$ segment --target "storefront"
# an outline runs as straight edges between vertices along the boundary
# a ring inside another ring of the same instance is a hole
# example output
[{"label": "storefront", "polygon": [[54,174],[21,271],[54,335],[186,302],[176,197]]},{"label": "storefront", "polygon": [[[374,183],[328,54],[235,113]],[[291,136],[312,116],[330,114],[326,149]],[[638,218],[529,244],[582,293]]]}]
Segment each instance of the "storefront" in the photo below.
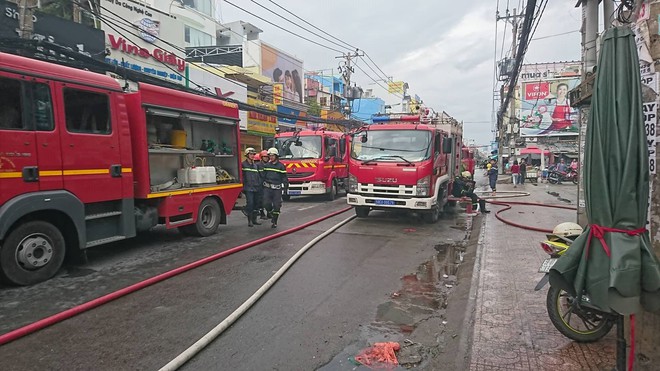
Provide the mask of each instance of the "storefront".
[{"label": "storefront", "polygon": [[[244,151],[247,147],[252,147],[258,150],[262,150],[266,144],[266,141],[274,137],[278,123],[276,116],[262,114],[262,113],[252,111],[248,112],[247,127],[247,132],[241,132],[241,150]],[[277,106],[254,98],[248,97],[247,102],[250,105],[265,109],[266,110],[277,111]]]}]

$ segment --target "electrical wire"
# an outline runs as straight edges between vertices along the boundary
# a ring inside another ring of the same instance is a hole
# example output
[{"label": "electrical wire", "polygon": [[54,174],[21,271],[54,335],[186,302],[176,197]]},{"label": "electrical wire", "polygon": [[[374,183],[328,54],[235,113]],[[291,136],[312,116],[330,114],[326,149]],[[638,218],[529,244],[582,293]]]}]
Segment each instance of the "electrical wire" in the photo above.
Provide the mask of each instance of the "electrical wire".
[{"label": "electrical wire", "polygon": [[275,27],[295,36],[302,39],[322,47],[339,53],[343,53],[343,51],[320,43],[298,34],[294,32],[276,24],[245,9],[235,4],[228,0],[223,0],[228,4],[243,11],[244,12],[253,16]]}]

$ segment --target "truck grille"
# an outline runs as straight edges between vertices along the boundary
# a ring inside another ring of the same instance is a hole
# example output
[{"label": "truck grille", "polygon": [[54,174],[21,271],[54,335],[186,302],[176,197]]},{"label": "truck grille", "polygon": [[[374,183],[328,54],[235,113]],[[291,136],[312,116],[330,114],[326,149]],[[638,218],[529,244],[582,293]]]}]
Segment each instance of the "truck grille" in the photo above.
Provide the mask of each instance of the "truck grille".
[{"label": "truck grille", "polygon": [[289,173],[286,175],[290,178],[302,178],[311,176],[315,173],[313,172],[300,172],[296,173]]},{"label": "truck grille", "polygon": [[416,194],[416,186],[396,185],[370,184],[358,184],[358,192],[360,195],[369,197],[378,196],[392,198],[401,198],[406,199],[414,197]]}]

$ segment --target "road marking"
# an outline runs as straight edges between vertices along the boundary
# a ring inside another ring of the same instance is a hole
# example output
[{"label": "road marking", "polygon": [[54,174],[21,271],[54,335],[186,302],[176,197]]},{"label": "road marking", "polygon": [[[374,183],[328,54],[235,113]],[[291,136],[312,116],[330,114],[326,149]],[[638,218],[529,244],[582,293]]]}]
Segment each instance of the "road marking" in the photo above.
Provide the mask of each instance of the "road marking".
[{"label": "road marking", "polygon": [[310,209],[317,206],[318,205],[310,205],[312,206],[301,207],[303,208],[298,208],[297,211],[301,211],[305,210]]}]

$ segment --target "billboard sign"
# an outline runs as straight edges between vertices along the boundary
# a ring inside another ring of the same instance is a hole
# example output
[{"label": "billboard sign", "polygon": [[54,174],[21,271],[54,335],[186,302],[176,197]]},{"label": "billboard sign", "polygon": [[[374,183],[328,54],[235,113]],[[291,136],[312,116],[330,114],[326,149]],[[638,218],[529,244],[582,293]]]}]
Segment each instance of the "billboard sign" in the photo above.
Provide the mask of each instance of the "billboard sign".
[{"label": "billboard sign", "polygon": [[262,75],[272,78],[273,83],[283,83],[283,100],[299,103],[303,103],[304,96],[303,89],[304,89],[303,82],[303,63],[302,61],[279,50],[263,42],[261,44],[261,70]]},{"label": "billboard sign", "polygon": [[[249,134],[264,136],[275,136],[277,125],[277,116],[269,115],[253,111],[249,111],[247,121],[247,130]],[[249,97],[246,102],[250,105],[256,106],[267,110],[276,111],[278,107],[270,103],[265,102]]]},{"label": "billboard sign", "polygon": [[[104,37],[103,31],[91,27],[58,17],[37,11],[33,14],[34,29],[32,38],[36,40],[50,42],[99,60],[103,60],[105,48]],[[4,16],[0,16],[0,37],[15,38],[19,38],[19,24],[18,20],[19,14],[16,4],[5,1],[0,1],[3,7],[3,12]]]},{"label": "billboard sign", "polygon": [[[184,45],[184,27],[183,23],[160,11],[131,0],[116,1],[110,0],[102,0],[102,5],[108,9],[108,19],[102,19],[102,28],[106,35],[105,45],[111,54],[105,58],[106,62],[125,67],[136,71],[154,75],[169,81],[184,84],[187,65],[185,58],[185,53],[160,40],[164,40],[173,45]],[[122,19],[131,23],[132,27],[115,20]]]},{"label": "billboard sign", "polygon": [[306,113],[298,110],[283,106],[277,106],[277,112],[288,115],[298,116],[301,119],[281,118],[277,119],[279,126],[293,128],[297,126],[300,127],[305,127],[306,123],[300,120],[306,116]]},{"label": "billboard sign", "polygon": [[577,119],[578,111],[570,106],[570,102],[568,98],[568,92],[576,87],[580,82],[581,66],[579,62],[564,62],[560,63],[552,63],[528,65],[524,65],[521,71],[519,84],[520,98],[519,104],[517,104],[520,137],[553,136],[578,136],[579,124]]}]

